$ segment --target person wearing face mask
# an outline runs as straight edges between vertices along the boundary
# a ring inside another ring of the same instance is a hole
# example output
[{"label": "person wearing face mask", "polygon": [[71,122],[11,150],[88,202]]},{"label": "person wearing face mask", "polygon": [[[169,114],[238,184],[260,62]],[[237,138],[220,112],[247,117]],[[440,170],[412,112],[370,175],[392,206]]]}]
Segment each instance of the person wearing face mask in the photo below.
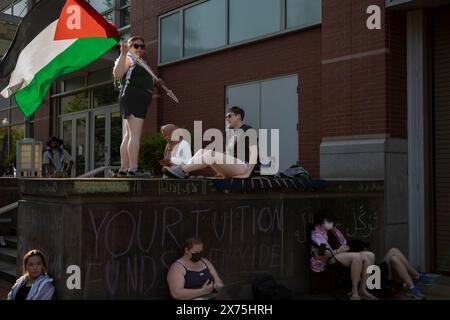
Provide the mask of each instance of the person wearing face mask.
[{"label": "person wearing face mask", "polygon": [[326,267],[332,264],[339,263],[344,266],[351,269],[352,291],[350,295],[350,300],[361,300],[361,298],[372,300],[378,299],[368,292],[366,285],[368,275],[366,271],[368,267],[375,264],[375,255],[371,252],[367,251],[357,252],[349,252],[349,247],[346,239],[340,230],[335,227],[336,219],[332,211],[322,210],[318,216],[318,221],[311,235],[312,244],[311,261],[311,269],[315,272],[323,272]]},{"label": "person wearing face mask", "polygon": [[203,242],[197,238],[191,238],[186,240],[184,247],[184,252],[183,256],[172,264],[168,272],[167,279],[171,295],[175,300],[187,300],[198,299],[202,297],[207,296],[223,287],[223,283],[211,262],[202,257],[203,253]]}]

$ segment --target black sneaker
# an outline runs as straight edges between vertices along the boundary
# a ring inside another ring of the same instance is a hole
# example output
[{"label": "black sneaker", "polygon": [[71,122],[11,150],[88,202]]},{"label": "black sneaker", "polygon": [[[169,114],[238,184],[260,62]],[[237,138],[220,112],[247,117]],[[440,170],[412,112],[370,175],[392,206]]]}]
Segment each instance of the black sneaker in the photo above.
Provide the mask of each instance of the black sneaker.
[{"label": "black sneaker", "polygon": [[189,176],[182,168],[182,166],[178,165],[179,166],[169,167],[164,167],[163,170],[164,173],[173,178],[181,179],[185,179],[189,177]]},{"label": "black sneaker", "polygon": [[151,178],[151,176],[150,175],[143,172],[139,170],[135,171],[128,171],[127,176],[129,178]]},{"label": "black sneaker", "polygon": [[117,178],[126,178],[127,176],[127,172],[125,171],[121,171],[119,170],[116,175]]}]

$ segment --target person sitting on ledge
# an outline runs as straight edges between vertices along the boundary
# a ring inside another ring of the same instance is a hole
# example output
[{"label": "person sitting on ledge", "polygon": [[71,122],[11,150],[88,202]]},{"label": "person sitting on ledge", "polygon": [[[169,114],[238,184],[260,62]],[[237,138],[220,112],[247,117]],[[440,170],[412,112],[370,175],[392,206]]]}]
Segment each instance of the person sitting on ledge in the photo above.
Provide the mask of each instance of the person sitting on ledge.
[{"label": "person sitting on ledge", "polygon": [[53,300],[55,289],[53,283],[53,279],[46,274],[47,270],[46,261],[43,253],[38,250],[31,250],[23,257],[23,276],[18,279],[9,293],[7,299],[10,300]]},{"label": "person sitting on ledge", "polygon": [[344,236],[334,225],[336,220],[334,213],[324,209],[319,213],[316,225],[311,235],[312,244],[311,261],[311,269],[315,272],[323,272],[329,266],[336,263],[340,263],[343,266],[351,269],[352,291],[350,295],[350,300],[361,300],[361,297],[371,300],[377,300],[377,298],[368,292],[366,284],[368,276],[366,271],[368,267],[375,264],[375,254],[369,251],[357,252],[349,252],[350,249]]},{"label": "person sitting on ledge", "polygon": [[47,151],[44,152],[43,157],[43,164],[45,171],[45,176],[48,178],[61,178],[70,177],[72,169],[74,163],[70,155],[63,147],[63,141],[54,136],[53,136],[48,139],[47,144]]},{"label": "person sitting on ledge", "polygon": [[[257,166],[259,166],[258,157],[258,145],[256,131],[250,126],[243,123],[245,112],[240,107],[234,106],[227,111],[226,120],[229,124],[229,128],[233,130],[231,135],[226,144],[226,152],[222,153],[217,151],[201,149],[189,160],[188,164],[171,167],[166,166],[162,169],[168,176],[181,179],[188,178],[190,173],[210,167],[216,172],[217,177],[246,179],[250,177]],[[254,130],[255,135],[255,139],[250,139],[245,133],[250,130]],[[244,152],[238,152],[238,145],[245,145]]]},{"label": "person sitting on ledge", "polygon": [[172,141],[172,136],[173,132],[180,128],[173,124],[169,124],[161,127],[161,132],[167,142],[164,153],[164,158],[160,162],[161,166],[173,167],[177,165],[183,165],[188,163],[192,156],[191,148],[189,143],[185,140]]},{"label": "person sitting on ledge", "polygon": [[217,291],[223,287],[223,283],[211,262],[202,257],[203,251],[203,242],[197,238],[191,238],[186,240],[184,247],[184,253],[182,257],[172,264],[168,272],[167,279],[171,295],[175,300],[189,300],[196,299],[201,300],[205,299],[216,290]]}]

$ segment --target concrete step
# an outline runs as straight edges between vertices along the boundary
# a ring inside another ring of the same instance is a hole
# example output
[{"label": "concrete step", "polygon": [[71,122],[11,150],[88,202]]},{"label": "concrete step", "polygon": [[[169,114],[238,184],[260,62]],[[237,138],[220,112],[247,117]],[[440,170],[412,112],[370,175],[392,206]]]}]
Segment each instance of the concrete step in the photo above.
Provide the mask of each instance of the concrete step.
[{"label": "concrete step", "polygon": [[17,250],[12,248],[8,248],[0,248],[0,261],[1,261],[14,264],[15,266],[17,259]]},{"label": "concrete step", "polygon": [[17,278],[16,275],[16,264],[2,261],[0,261],[0,279],[5,281],[7,282],[14,283]]},{"label": "concrete step", "polygon": [[6,236],[4,237],[6,242],[8,246],[8,248],[17,249],[17,236]]}]

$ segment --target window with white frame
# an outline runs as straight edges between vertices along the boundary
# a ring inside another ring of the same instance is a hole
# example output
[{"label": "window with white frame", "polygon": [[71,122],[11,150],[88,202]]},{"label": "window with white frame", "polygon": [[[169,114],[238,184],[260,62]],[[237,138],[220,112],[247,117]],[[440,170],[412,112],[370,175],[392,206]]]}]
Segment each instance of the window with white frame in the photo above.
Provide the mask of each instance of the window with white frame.
[{"label": "window with white frame", "polygon": [[94,8],[105,17],[105,19],[114,24],[120,29],[126,28],[130,26],[130,0],[87,0],[92,6]]},{"label": "window with white frame", "polygon": [[159,16],[159,63],[163,64],[239,44],[252,41],[285,32],[320,24],[322,19],[322,0],[202,0],[190,4]]}]

